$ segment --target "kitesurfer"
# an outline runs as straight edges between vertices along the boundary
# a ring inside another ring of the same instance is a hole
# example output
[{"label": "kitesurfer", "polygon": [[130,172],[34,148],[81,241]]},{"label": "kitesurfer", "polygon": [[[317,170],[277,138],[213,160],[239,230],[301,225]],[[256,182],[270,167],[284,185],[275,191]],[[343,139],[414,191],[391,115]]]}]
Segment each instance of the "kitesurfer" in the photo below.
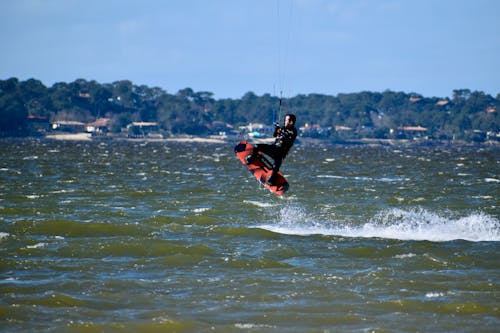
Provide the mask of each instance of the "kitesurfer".
[{"label": "kitesurfer", "polygon": [[248,155],[246,159],[246,163],[249,164],[256,158],[259,151],[269,156],[274,160],[272,174],[268,177],[267,182],[272,186],[276,180],[277,175],[283,160],[286,156],[293,145],[297,135],[297,131],[295,127],[296,121],[296,116],[293,114],[287,114],[284,119],[284,125],[282,129],[279,124],[275,122],[275,129],[273,135],[276,141],[272,144],[257,144],[252,154]]}]

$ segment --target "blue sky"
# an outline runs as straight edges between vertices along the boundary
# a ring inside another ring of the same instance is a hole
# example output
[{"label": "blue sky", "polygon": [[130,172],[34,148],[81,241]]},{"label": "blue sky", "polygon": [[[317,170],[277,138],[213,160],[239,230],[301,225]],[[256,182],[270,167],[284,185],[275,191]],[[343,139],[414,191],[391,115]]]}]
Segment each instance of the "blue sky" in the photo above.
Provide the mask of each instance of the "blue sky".
[{"label": "blue sky", "polygon": [[454,89],[478,90],[496,96],[500,91],[500,1],[494,0],[219,0],[168,0],[164,1],[136,0],[1,0],[0,8],[0,79],[16,77],[22,80],[35,77],[48,86],[56,82],[71,82],[79,78],[106,83],[127,79],[138,85],[159,86],[172,94],[188,86],[196,91],[210,91],[217,98],[239,98],[250,91],[260,95],[267,93],[289,97],[299,94],[319,93],[332,95],[365,91],[399,91],[419,93],[427,97],[450,97]]}]

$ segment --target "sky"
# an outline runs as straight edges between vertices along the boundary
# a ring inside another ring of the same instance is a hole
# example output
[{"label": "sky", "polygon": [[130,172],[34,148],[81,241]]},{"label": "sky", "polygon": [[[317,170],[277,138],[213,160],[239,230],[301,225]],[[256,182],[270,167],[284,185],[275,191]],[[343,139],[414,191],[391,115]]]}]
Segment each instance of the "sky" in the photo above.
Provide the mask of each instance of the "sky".
[{"label": "sky", "polygon": [[240,98],[248,92],[287,97],[313,93],[333,95],[366,91],[382,92],[388,90],[420,94],[426,97],[451,97],[455,88],[482,91],[495,97],[500,91],[500,1],[494,0],[157,0],[0,0],[0,80],[16,77],[21,80],[35,78],[50,86],[57,82],[72,82],[77,79],[95,80],[101,84],[130,79],[135,84],[161,88],[172,94],[184,88],[213,93],[215,98]]}]

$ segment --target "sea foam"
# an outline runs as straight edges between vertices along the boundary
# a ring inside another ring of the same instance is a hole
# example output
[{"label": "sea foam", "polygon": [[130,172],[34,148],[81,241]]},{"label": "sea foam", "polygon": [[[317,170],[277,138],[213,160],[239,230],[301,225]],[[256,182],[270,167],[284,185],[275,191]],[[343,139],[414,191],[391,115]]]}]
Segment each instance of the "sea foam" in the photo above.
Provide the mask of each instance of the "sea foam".
[{"label": "sea foam", "polygon": [[457,217],[452,213],[435,213],[422,208],[418,208],[406,210],[402,209],[393,209],[383,210],[367,221],[360,224],[338,220],[332,221],[319,221],[310,216],[302,208],[287,207],[286,211],[282,210],[280,215],[275,223],[263,225],[257,227],[281,234],[298,235],[325,235],[361,238],[384,238],[389,239],[427,241],[442,242],[456,240],[464,240],[476,242],[481,241],[500,241],[500,222],[497,218],[482,212],[477,212],[461,217]]}]

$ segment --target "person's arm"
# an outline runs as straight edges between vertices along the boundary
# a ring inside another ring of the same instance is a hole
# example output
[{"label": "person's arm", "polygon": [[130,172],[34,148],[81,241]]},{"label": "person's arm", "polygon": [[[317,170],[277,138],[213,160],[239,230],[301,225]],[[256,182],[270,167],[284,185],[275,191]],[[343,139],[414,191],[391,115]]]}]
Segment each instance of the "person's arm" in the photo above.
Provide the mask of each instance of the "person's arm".
[{"label": "person's arm", "polygon": [[273,132],[273,137],[276,137],[280,135],[282,130],[281,129],[280,125],[277,123],[274,124],[275,128],[274,133]]}]

